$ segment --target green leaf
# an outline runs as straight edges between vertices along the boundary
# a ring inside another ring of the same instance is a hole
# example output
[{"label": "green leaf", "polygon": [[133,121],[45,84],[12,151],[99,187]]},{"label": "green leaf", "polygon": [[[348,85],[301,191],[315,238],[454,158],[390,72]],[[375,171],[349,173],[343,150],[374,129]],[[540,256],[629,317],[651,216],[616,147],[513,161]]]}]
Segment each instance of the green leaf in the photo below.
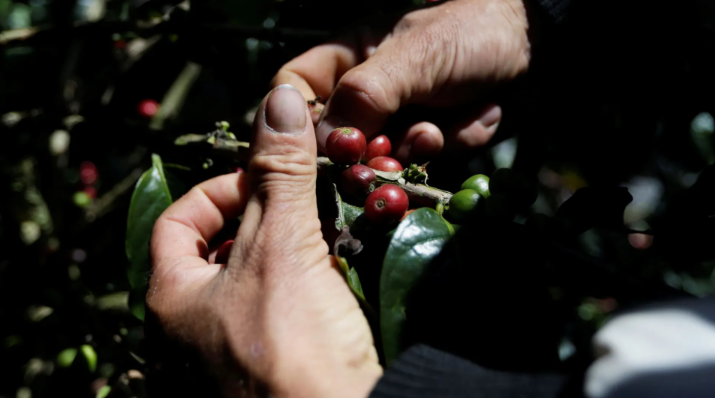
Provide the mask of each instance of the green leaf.
[{"label": "green leaf", "polygon": [[330,184],[334,197],[335,202],[337,209],[337,217],[335,220],[335,227],[338,231],[342,230],[345,225],[345,220],[343,212],[343,201],[339,192],[336,184],[331,182]]},{"label": "green leaf", "polygon": [[77,349],[73,348],[68,348],[58,353],[56,360],[59,366],[65,368],[70,367],[73,362],[75,358],[77,353]]},{"label": "green leaf", "polygon": [[106,385],[105,385],[98,390],[96,394],[96,398],[106,398],[109,394],[111,391],[111,387]]},{"label": "green leaf", "polygon": [[145,295],[144,291],[135,291],[130,292],[128,300],[128,306],[131,313],[139,320],[144,321],[145,315]]},{"label": "green leaf", "polygon": [[168,169],[168,165],[164,165],[164,173],[169,189],[172,202],[177,200],[180,198],[190,190],[191,186],[187,185],[186,181],[188,178],[187,176],[190,171],[180,169],[176,168]]},{"label": "green leaf", "polygon": [[703,159],[707,164],[711,164],[715,163],[715,150],[712,145],[712,137],[715,132],[715,122],[711,114],[704,112],[697,115],[693,120],[691,124],[691,137],[695,146],[700,153]]},{"label": "green leaf", "polygon": [[344,257],[336,256],[340,267],[344,274],[351,290],[355,295],[360,302],[366,303],[366,301],[359,277],[355,268],[349,267],[347,261]]},{"label": "green leaf", "polygon": [[343,201],[341,196],[338,191],[335,183],[331,183],[331,185],[335,199],[338,212],[338,215],[335,221],[335,226],[337,230],[341,230],[346,225],[352,228],[358,218],[364,213],[364,208],[351,205]]},{"label": "green leaf", "polygon": [[410,214],[402,221],[395,231],[390,243],[384,260],[380,282],[380,325],[384,352],[388,365],[395,359],[404,348],[401,344],[402,333],[406,319],[406,309],[409,304],[409,294],[425,272],[429,263],[440,251],[443,246],[453,234],[453,230],[447,223],[434,209],[422,208]]},{"label": "green leaf", "polygon": [[358,218],[359,217],[364,214],[364,208],[351,205],[345,202],[342,202],[342,212],[344,224],[352,227]]},{"label": "green leaf", "polygon": [[355,268],[350,268],[350,269],[347,275],[348,284],[355,295],[356,294],[363,301],[365,301],[364,293],[361,284],[359,277]]},{"label": "green leaf", "polygon": [[97,363],[97,354],[91,346],[87,345],[83,345],[79,348],[87,362],[89,370],[93,373],[96,369]]},{"label": "green leaf", "polygon": [[173,201],[171,193],[163,167],[161,159],[158,155],[152,155],[153,166],[146,172],[142,176],[137,183],[132,197],[128,217],[126,239],[125,243],[127,257],[129,261],[128,277],[130,284],[134,290],[141,292],[146,289],[149,270],[149,243],[154,224],[163,211],[171,205]]}]

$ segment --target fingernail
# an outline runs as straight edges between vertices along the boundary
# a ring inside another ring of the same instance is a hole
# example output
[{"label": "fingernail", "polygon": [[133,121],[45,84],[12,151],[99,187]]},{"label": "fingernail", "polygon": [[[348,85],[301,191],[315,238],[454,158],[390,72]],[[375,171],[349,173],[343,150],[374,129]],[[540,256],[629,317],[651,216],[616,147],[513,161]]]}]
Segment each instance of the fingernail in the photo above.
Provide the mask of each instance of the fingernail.
[{"label": "fingernail", "polygon": [[284,84],[275,88],[270,94],[265,107],[265,122],[268,128],[277,133],[290,134],[300,134],[306,131],[306,114],[307,104],[302,94],[294,87],[288,84]]},{"label": "fingernail", "polygon": [[423,132],[416,137],[412,144],[411,153],[414,157],[422,159],[423,158],[437,155],[441,149],[441,145],[433,135],[428,132]]},{"label": "fingernail", "polygon": [[497,105],[492,105],[486,109],[479,119],[479,122],[487,129],[492,128],[490,127],[496,128],[500,121],[502,116],[502,112],[501,108]]}]

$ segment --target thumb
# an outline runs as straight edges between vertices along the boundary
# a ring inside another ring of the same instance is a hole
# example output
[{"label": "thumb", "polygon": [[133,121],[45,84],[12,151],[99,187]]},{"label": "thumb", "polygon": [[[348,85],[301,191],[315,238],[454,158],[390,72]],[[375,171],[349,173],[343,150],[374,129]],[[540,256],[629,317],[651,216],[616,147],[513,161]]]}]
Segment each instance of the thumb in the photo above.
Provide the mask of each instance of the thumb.
[{"label": "thumb", "polygon": [[250,180],[251,192],[237,239],[271,246],[276,244],[276,252],[284,250],[301,249],[292,245],[298,240],[308,241],[317,233],[320,238],[320,229],[315,192],[317,175],[316,154],[316,142],[312,122],[309,115],[305,99],[299,91],[292,86],[287,84],[278,86],[267,95],[259,108],[254,121],[253,134],[250,147],[251,151],[247,174]]}]

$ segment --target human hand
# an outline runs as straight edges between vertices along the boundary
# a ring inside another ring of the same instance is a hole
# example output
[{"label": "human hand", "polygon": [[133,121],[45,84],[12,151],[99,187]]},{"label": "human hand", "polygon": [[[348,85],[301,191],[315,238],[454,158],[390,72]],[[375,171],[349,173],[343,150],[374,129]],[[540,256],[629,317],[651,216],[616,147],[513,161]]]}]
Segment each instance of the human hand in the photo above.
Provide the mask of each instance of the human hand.
[{"label": "human hand", "polygon": [[[309,101],[317,96],[329,98],[317,127],[318,146],[322,149],[329,134],[335,127],[350,126],[359,128],[369,137],[381,131],[390,117],[406,106],[419,106],[418,116],[407,117],[407,127],[394,146],[394,156],[404,162],[416,157],[432,157],[445,146],[455,148],[471,148],[484,145],[496,131],[501,117],[501,107],[494,105],[484,106],[485,95],[497,84],[513,79],[527,70],[531,54],[526,11],[522,0],[453,0],[432,8],[425,9],[406,14],[385,37],[366,37],[360,48],[339,44],[326,44],[314,48],[286,64],[274,78],[273,85],[289,83],[298,88]],[[437,109],[441,129],[428,121],[431,117],[425,114],[426,108]]]},{"label": "human hand", "polygon": [[[246,173],[223,175],[200,184],[166,210],[155,224],[151,244],[152,274],[146,305],[169,338],[196,348],[216,375],[226,396],[254,396],[253,385],[263,386],[275,397],[366,397],[381,373],[369,325],[345,281],[336,269],[320,231],[315,191],[316,177],[316,139],[303,96],[291,86],[280,86],[272,91],[261,104],[255,120],[249,165]],[[244,214],[227,264],[210,264],[209,243],[223,229],[227,221]]]}]

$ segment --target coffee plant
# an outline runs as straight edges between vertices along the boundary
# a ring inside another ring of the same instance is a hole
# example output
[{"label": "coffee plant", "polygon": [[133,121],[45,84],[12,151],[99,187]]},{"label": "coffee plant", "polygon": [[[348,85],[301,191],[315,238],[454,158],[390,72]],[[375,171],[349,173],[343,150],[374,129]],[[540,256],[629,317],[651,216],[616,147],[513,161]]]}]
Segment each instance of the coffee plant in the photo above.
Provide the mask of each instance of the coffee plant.
[{"label": "coffee plant", "polygon": [[[333,158],[327,153],[317,159],[319,177],[316,191],[324,237],[369,321],[382,364],[387,366],[407,347],[419,341],[494,369],[568,371],[585,368],[591,359],[590,337],[615,312],[643,303],[676,297],[709,295],[715,292],[714,207],[715,154],[712,40],[689,27],[650,30],[633,27],[643,21],[671,20],[678,7],[652,8],[647,19],[636,3],[619,3],[618,18],[588,9],[590,2],[579,2],[588,18],[563,34],[557,29],[546,31],[527,77],[493,95],[505,113],[496,135],[482,150],[443,152],[402,165],[393,145],[416,116],[447,130],[459,122],[449,110],[406,107],[393,117],[379,137],[369,137],[350,156]],[[121,0],[0,0],[0,369],[0,397],[37,398],[61,394],[80,397],[210,396],[200,368],[156,370],[149,357],[163,342],[147,337],[156,332],[143,307],[149,273],[148,244],[155,219],[195,184],[224,173],[245,172],[253,113],[275,72],[287,61],[316,45],[340,38],[347,28],[391,23],[395,15],[440,2],[411,0],[331,2],[326,0],[240,1]],[[226,262],[240,217],[212,242],[219,262]],[[307,103],[316,124],[326,99],[318,98]],[[652,33],[632,39],[633,30]]]}]

